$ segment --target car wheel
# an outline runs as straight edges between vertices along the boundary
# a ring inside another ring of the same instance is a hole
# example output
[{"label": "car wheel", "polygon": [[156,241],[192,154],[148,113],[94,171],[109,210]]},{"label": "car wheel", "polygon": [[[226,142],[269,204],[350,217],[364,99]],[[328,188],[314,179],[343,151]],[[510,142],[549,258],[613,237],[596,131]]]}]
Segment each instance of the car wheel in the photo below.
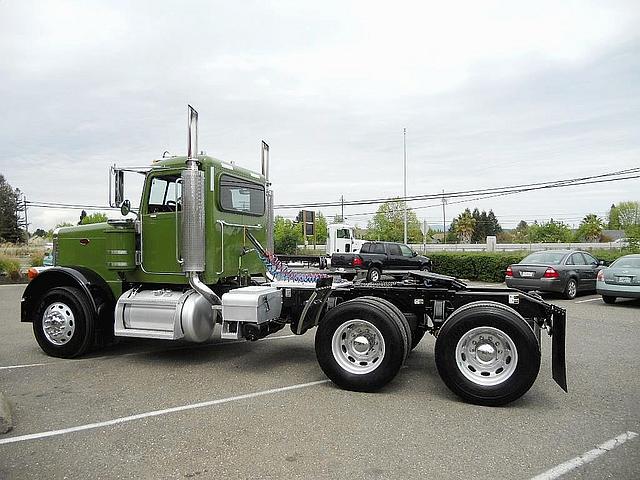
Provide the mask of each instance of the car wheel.
[{"label": "car wheel", "polygon": [[602,300],[603,298],[604,303],[609,304],[614,304],[616,301],[616,297],[614,296],[610,296],[602,295]]},{"label": "car wheel", "polygon": [[367,276],[367,280],[370,282],[376,282],[380,281],[381,275],[381,270],[377,267],[371,267],[368,271]]},{"label": "car wheel", "polygon": [[92,345],[95,335],[95,322],[90,303],[83,292],[73,287],[56,287],[46,292],[40,301],[31,318],[35,337],[39,345],[45,353],[51,356],[63,358],[72,358],[87,352]]},{"label": "car wheel", "polygon": [[577,282],[575,278],[569,278],[566,285],[564,293],[565,298],[569,299],[573,299],[576,297],[577,293]]},{"label": "car wheel", "polygon": [[497,406],[504,405],[519,398],[527,392],[533,384],[539,372],[541,355],[536,337],[530,326],[513,310],[492,302],[478,302],[461,308],[452,314],[440,330],[435,344],[435,360],[438,371],[445,384],[455,393],[468,402],[488,406]]}]

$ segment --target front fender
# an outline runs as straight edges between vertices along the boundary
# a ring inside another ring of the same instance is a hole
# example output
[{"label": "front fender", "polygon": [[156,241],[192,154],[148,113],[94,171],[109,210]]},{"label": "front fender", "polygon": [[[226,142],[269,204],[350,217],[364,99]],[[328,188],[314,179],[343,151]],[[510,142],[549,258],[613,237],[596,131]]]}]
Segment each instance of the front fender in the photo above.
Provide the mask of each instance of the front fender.
[{"label": "front fender", "polygon": [[81,289],[86,295],[91,304],[93,311],[97,313],[99,305],[105,301],[115,304],[115,299],[111,290],[103,279],[96,273],[89,269],[82,267],[52,267],[44,270],[28,284],[22,295],[21,304],[21,322],[31,322],[30,314],[37,305],[39,298],[49,289],[62,286],[72,286]]}]

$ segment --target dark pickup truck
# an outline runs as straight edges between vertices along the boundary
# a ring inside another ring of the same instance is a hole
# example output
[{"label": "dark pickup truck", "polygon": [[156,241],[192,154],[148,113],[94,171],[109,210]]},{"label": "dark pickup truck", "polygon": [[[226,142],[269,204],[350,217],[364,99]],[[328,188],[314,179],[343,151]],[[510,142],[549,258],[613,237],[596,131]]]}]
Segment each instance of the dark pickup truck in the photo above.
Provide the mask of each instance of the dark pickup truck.
[{"label": "dark pickup truck", "polygon": [[331,258],[331,268],[338,272],[343,269],[347,275],[355,277],[360,272],[366,272],[367,281],[375,282],[380,280],[382,273],[395,277],[404,275],[411,270],[431,271],[431,262],[429,258],[418,254],[405,244],[390,242],[365,242],[358,254],[342,253],[334,253]]}]

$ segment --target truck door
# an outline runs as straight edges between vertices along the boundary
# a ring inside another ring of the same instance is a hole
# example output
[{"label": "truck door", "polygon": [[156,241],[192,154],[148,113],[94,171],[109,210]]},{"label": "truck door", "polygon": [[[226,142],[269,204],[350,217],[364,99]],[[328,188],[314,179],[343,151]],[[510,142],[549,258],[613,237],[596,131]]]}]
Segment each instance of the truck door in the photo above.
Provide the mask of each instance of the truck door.
[{"label": "truck door", "polygon": [[586,265],[586,263],[581,253],[573,253],[567,261],[567,265],[572,265],[572,268],[577,272],[579,280],[578,281],[578,286],[579,290],[590,289],[589,274],[590,267]]},{"label": "truck door", "polygon": [[404,244],[402,244],[399,246],[402,252],[405,268],[419,270],[421,266],[420,261],[411,248]]},{"label": "truck door", "polygon": [[180,222],[181,198],[181,183],[177,181],[180,177],[179,173],[170,173],[161,172],[148,176],[142,208],[142,238],[141,242],[142,252],[142,266],[144,271],[148,273],[181,273],[181,267],[177,260],[176,243],[176,220]]},{"label": "truck door", "polygon": [[387,265],[389,269],[396,270],[400,270],[406,268],[405,261],[401,250],[399,245],[395,244],[387,244],[388,256],[388,261]]},{"label": "truck door", "polygon": [[594,257],[587,253],[583,252],[581,254],[584,258],[586,264],[588,268],[585,268],[585,284],[587,289],[594,290],[596,289],[596,282],[597,274],[600,269],[598,260]]}]

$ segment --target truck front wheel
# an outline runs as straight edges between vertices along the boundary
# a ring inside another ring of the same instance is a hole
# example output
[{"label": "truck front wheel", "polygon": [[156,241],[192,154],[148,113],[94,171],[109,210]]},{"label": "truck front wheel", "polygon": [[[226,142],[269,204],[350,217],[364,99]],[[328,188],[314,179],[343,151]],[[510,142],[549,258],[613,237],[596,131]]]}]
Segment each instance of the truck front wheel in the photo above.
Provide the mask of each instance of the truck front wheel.
[{"label": "truck front wheel", "polygon": [[92,345],[95,333],[95,323],[91,305],[83,292],[74,287],[57,287],[49,290],[43,295],[38,305],[33,311],[31,319],[36,340],[44,352],[51,356],[63,358],[73,358],[86,352]]},{"label": "truck front wheel", "polygon": [[381,388],[394,378],[405,360],[409,346],[405,328],[400,319],[387,308],[374,299],[359,298],[345,302],[330,310],[320,323],[315,338],[316,357],[323,371],[336,385],[347,390],[371,392]]},{"label": "truck front wheel", "polygon": [[538,342],[532,329],[515,311],[503,305],[496,305],[489,302],[480,302],[460,308],[459,313],[454,312],[439,331],[435,347],[435,359],[437,368],[442,379],[451,390],[465,400],[475,404],[490,406],[498,406],[506,404],[519,398],[527,392],[533,384],[538,374],[540,365],[540,352]]}]

